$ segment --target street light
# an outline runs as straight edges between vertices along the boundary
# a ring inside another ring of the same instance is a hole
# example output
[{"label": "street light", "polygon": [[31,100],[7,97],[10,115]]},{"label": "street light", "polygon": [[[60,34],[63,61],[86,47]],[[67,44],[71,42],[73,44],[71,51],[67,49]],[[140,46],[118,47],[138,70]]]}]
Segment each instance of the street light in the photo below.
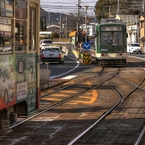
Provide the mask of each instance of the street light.
[{"label": "street light", "polygon": [[85,42],[87,42],[87,12],[88,6],[84,6],[84,10],[86,10],[85,21],[86,29]]}]

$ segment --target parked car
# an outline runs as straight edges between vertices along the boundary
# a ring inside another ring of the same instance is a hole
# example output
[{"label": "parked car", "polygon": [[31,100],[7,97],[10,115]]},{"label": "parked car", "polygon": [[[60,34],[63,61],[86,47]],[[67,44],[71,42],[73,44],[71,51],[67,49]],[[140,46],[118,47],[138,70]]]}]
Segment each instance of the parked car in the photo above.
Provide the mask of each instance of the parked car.
[{"label": "parked car", "polygon": [[139,43],[129,43],[127,46],[127,52],[129,53],[133,53],[142,54],[142,52],[141,47]]},{"label": "parked car", "polygon": [[52,40],[50,39],[42,39],[44,40],[40,40],[40,49],[43,50],[45,46],[48,46],[52,44]]},{"label": "parked car", "polygon": [[64,63],[64,53],[61,49],[60,47],[54,46],[46,46],[46,48],[45,46],[41,55],[41,58],[42,62],[58,62],[61,63],[59,64]]}]

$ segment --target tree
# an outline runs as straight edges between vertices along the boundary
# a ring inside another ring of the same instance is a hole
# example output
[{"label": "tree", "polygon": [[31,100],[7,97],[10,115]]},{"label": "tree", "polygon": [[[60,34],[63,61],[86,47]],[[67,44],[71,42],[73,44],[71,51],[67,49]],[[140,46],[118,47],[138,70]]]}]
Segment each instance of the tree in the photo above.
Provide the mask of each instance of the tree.
[{"label": "tree", "polygon": [[55,32],[53,32],[50,37],[50,39],[57,38],[59,38],[59,34]]},{"label": "tree", "polygon": [[[111,11],[110,15],[114,17],[116,16],[117,12],[117,2],[119,1],[115,0],[99,0],[96,2],[95,9],[95,14],[99,21],[99,23],[101,19],[104,18],[108,18],[109,16],[109,5],[110,7],[110,11]],[[139,2],[140,4],[141,0],[140,0],[136,3],[132,3],[134,2],[131,0],[120,0],[119,3],[119,11],[118,11],[120,15],[132,15],[139,14],[141,11]],[[136,6],[138,3],[138,7]]]}]

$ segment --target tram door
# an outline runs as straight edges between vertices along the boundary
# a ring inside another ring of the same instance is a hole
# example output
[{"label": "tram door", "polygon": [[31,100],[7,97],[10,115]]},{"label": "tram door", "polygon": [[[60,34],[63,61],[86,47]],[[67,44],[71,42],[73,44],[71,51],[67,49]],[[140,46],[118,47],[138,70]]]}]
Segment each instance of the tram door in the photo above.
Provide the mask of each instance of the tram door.
[{"label": "tram door", "polygon": [[[28,57],[28,62],[27,66],[29,74],[28,75],[28,110],[32,110],[31,111],[39,108],[39,96],[40,92],[39,81],[38,73],[39,69],[38,60],[38,42],[39,32],[38,27],[39,29],[39,24],[37,23],[39,19],[38,8],[36,4],[32,3],[30,3],[29,6],[29,20],[28,25],[29,33],[28,45],[29,46],[27,51]],[[29,111],[28,112],[29,114]]]}]

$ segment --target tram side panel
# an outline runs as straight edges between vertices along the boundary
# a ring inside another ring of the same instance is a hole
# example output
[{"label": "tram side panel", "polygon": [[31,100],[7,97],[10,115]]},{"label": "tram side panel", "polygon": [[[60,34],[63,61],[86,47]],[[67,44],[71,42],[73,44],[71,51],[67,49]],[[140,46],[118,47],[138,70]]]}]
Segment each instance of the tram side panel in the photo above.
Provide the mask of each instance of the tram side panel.
[{"label": "tram side panel", "polygon": [[10,110],[20,115],[24,115],[26,116],[37,110],[36,105],[36,90],[37,92],[36,85],[36,54],[17,54],[12,55],[1,55],[0,58],[0,105],[0,110],[11,107],[14,109]]}]

